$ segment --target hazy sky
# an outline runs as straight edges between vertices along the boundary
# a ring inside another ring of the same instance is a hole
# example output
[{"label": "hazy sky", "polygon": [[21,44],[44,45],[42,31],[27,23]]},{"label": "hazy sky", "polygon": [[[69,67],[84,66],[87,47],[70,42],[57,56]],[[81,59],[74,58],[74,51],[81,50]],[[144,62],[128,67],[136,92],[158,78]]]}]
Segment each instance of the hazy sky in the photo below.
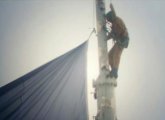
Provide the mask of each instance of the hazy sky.
[{"label": "hazy sky", "polygon": [[[93,26],[93,0],[4,0],[0,0],[0,87],[41,65],[55,58],[80,44],[86,40]],[[165,120],[164,110],[165,112],[165,90],[164,92],[165,82],[164,78],[165,74],[165,53],[164,55],[165,47],[165,39],[164,41],[165,33],[165,27],[164,23],[165,19],[165,1],[161,0],[112,0],[118,16],[120,16],[125,22],[129,32],[130,38],[130,43],[129,48],[124,51],[123,53],[119,71],[118,86],[116,90],[117,110],[118,120]],[[92,79],[96,79],[98,74],[97,53],[97,42],[95,36],[92,37],[89,43],[88,56],[88,88],[89,112],[90,120],[92,120],[91,116],[95,115],[96,109],[96,104],[93,99],[91,94],[92,90]],[[108,6],[110,0],[106,0]],[[109,48],[111,47],[111,43],[109,43]]]}]

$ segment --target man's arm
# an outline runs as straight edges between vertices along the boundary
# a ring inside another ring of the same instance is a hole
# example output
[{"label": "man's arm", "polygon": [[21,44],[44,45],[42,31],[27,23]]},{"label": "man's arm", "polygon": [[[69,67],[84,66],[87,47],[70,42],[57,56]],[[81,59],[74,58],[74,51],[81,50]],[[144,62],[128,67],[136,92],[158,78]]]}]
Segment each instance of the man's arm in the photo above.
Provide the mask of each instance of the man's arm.
[{"label": "man's arm", "polygon": [[114,8],[111,2],[110,4],[111,12],[113,13],[114,17],[116,17],[116,13]]}]

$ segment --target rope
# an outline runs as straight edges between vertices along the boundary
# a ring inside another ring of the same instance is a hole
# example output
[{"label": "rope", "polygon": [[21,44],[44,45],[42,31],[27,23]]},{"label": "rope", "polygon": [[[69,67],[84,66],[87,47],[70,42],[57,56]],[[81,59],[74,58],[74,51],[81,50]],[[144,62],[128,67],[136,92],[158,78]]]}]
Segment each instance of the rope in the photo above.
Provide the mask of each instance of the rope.
[{"label": "rope", "polygon": [[92,25],[93,29],[95,25],[95,0],[93,0],[93,14],[92,12],[93,16],[92,24],[93,26]]},{"label": "rope", "polygon": [[92,28],[93,28],[90,34],[89,35],[89,36],[87,40],[89,40],[93,33],[96,33],[95,24],[95,0],[92,1],[93,6],[92,11]]},{"label": "rope", "polygon": [[89,40],[92,34],[95,33],[96,33],[96,29],[94,27],[90,34],[87,40]]}]

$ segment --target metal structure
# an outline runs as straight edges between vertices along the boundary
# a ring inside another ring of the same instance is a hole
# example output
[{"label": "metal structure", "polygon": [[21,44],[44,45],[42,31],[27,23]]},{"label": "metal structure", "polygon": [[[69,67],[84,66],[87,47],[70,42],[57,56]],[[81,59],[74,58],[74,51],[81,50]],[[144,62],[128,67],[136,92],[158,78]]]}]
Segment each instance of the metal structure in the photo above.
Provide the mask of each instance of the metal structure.
[{"label": "metal structure", "polygon": [[106,37],[105,24],[106,26],[105,13],[105,5],[104,0],[96,0],[96,8],[97,34],[98,44],[99,62],[99,68],[100,72],[98,77],[96,81],[93,81],[93,86],[95,89],[95,95],[94,95],[97,100],[97,114],[95,118],[97,120],[115,120],[117,119],[116,115],[115,96],[115,87],[117,86],[117,82],[115,78],[110,78],[109,73],[108,57],[108,53]]}]

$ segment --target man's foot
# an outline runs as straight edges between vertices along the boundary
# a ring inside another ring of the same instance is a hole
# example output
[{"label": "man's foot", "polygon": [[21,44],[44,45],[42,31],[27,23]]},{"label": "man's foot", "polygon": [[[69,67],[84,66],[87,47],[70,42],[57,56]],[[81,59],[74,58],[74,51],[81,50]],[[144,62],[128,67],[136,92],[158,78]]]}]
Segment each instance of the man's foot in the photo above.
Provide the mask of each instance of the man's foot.
[{"label": "man's foot", "polygon": [[112,69],[110,72],[110,77],[113,78],[113,76],[116,80],[118,78],[118,74],[117,69]]}]

